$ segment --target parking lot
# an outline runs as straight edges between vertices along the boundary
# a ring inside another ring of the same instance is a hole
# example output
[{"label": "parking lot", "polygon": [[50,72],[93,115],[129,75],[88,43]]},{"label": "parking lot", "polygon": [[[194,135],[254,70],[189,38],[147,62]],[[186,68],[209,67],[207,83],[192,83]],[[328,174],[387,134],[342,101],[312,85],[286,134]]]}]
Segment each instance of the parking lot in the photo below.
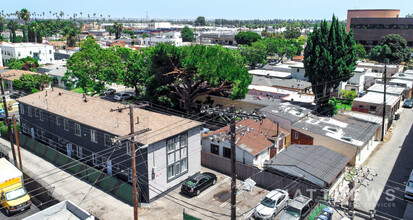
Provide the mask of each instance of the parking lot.
[{"label": "parking lot", "polygon": [[[190,215],[202,219],[229,219],[231,214],[230,210],[231,206],[230,201],[230,190],[231,180],[230,176],[225,175],[206,168],[202,167],[200,172],[209,172],[214,173],[217,177],[217,183],[203,191],[200,195],[192,197],[192,198],[182,194],[179,187],[171,191],[164,196],[153,202],[147,207],[143,207],[139,209],[139,216],[145,219],[165,219],[166,215],[170,219],[183,219],[183,210]],[[253,209],[268,192],[267,190],[254,186],[251,191],[243,190],[243,185],[241,181],[237,181],[237,185],[239,189],[237,193],[237,219],[248,219],[252,216]]]}]

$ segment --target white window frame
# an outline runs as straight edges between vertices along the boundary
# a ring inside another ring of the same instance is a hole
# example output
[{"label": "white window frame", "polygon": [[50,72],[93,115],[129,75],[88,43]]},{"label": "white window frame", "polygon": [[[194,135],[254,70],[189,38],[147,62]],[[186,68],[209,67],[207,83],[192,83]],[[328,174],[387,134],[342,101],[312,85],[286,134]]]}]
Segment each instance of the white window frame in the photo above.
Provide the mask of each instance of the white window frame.
[{"label": "white window frame", "polygon": [[[189,133],[185,132],[180,134],[166,140],[166,152],[167,172],[167,180],[168,182],[188,172],[188,134]],[[169,173],[172,172],[172,174]]]},{"label": "white window frame", "polygon": [[111,144],[110,135],[108,134],[104,134],[104,145],[107,146],[111,146]]},{"label": "white window frame", "polygon": [[126,154],[130,156],[132,156],[131,150],[132,152],[131,146],[131,142],[127,141],[125,144],[126,148]]},{"label": "white window frame", "polygon": [[76,145],[76,154],[78,158],[82,159],[83,157],[83,148],[80,146]]},{"label": "white window frame", "polygon": [[127,171],[128,178],[128,182],[132,182],[133,180],[133,173],[131,168],[128,168]]},{"label": "white window frame", "polygon": [[32,110],[32,107],[30,106],[28,106],[28,113],[29,117],[33,117],[33,114],[31,110]]},{"label": "white window frame", "polygon": [[35,108],[35,117],[39,117],[39,109],[37,108]]},{"label": "white window frame", "polygon": [[99,164],[98,158],[98,154],[94,153],[92,153],[92,164],[98,166]]},{"label": "white window frame", "polygon": [[297,131],[294,131],[293,136],[294,139],[298,139],[298,135],[299,136]]},{"label": "white window frame", "polygon": [[60,127],[60,117],[58,116],[56,116],[56,125],[59,125]]},{"label": "white window frame", "polygon": [[97,133],[96,130],[92,129],[90,129],[90,131],[91,141],[95,143],[98,143],[97,137]]},{"label": "white window frame", "polygon": [[64,130],[69,131],[69,123],[68,119],[64,119]]},{"label": "white window frame", "polygon": [[74,123],[75,133],[76,136],[81,136],[81,127],[79,123]]},{"label": "white window frame", "polygon": [[21,109],[20,107],[20,112],[23,116],[25,112],[24,111],[24,105],[22,104],[20,104]]},{"label": "white window frame", "polygon": [[40,121],[43,121],[44,119],[43,110],[39,110],[39,117]]},{"label": "white window frame", "polygon": [[40,136],[42,140],[45,140],[45,131],[41,130],[40,133],[41,131],[41,136]]}]

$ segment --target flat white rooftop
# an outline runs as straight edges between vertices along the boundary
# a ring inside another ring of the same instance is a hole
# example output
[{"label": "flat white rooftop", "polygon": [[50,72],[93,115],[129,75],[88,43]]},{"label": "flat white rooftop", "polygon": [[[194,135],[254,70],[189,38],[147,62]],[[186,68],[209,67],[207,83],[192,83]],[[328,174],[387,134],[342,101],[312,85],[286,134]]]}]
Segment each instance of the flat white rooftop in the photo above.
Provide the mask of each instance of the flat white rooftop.
[{"label": "flat white rooftop", "polygon": [[250,70],[249,73],[253,75],[264,76],[274,77],[279,78],[291,78],[291,73],[287,72],[274,71],[268,70]]},{"label": "flat white rooftop", "polygon": [[[362,102],[366,103],[381,104],[383,103],[383,93],[372,92],[368,92],[367,94],[362,97],[354,99],[354,101]],[[400,96],[398,95],[386,94],[386,105],[392,105],[396,103],[400,98]]]},{"label": "flat white rooftop", "polygon": [[[394,85],[386,85],[386,93],[392,94],[396,94],[400,95],[404,92],[405,88],[400,86]],[[384,84],[378,83],[375,84],[367,89],[368,92],[376,92],[383,93],[384,91]]]}]

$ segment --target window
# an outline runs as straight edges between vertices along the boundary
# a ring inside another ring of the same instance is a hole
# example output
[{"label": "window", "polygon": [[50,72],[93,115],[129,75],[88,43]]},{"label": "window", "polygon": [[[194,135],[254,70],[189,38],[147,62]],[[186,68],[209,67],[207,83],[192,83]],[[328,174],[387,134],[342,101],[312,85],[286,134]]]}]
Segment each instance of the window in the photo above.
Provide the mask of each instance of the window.
[{"label": "window", "polygon": [[36,108],[35,111],[35,117],[38,117],[39,115],[39,109]]},{"label": "window", "polygon": [[80,136],[81,136],[81,129],[80,124],[76,123],[74,124],[75,126],[74,125],[75,129],[75,135]]},{"label": "window", "polygon": [[297,72],[300,72],[300,69],[297,69]]},{"label": "window", "polygon": [[82,157],[83,159],[83,151],[82,147],[76,145],[76,151],[77,157],[81,159]]},{"label": "window", "polygon": [[376,111],[376,106],[370,106],[370,111]]},{"label": "window", "polygon": [[69,123],[67,119],[64,119],[64,130],[69,131]]},{"label": "window", "polygon": [[111,140],[109,135],[108,134],[104,134],[104,142],[105,146],[111,146]]},{"label": "window", "polygon": [[41,121],[43,121],[44,117],[43,116],[43,110],[39,110],[39,116]]},{"label": "window", "polygon": [[174,178],[178,177],[187,172],[188,168],[188,137],[187,133],[183,133],[181,134],[176,136],[168,139],[166,140],[167,160],[167,179],[170,180]]},{"label": "window", "polygon": [[32,111],[31,106],[28,106],[28,114],[31,118],[32,116]]},{"label": "window", "polygon": [[31,56],[32,52],[32,51],[29,52]]},{"label": "window", "polygon": [[96,130],[92,129],[90,129],[91,141],[97,143],[97,139]]},{"label": "window", "polygon": [[228,158],[230,159],[231,157],[231,149],[229,148],[223,147],[223,157]]},{"label": "window", "polygon": [[92,161],[93,165],[97,166],[101,164],[100,163],[98,156],[99,158],[98,154],[94,153],[92,153]]},{"label": "window", "polygon": [[52,62],[52,58],[50,58],[50,62]]},{"label": "window", "polygon": [[52,52],[52,50],[49,50],[49,54],[53,53]]},{"label": "window", "polygon": [[127,169],[128,177],[128,181],[131,182],[133,181],[133,175],[132,177],[133,172],[132,174],[132,169],[130,168]]},{"label": "window", "polygon": [[126,147],[126,153],[131,156],[132,155],[131,152],[132,151],[131,148],[131,144],[129,141],[125,143]]},{"label": "window", "polygon": [[298,132],[296,131],[294,131],[293,136],[294,139],[298,139]]},{"label": "window", "polygon": [[41,133],[41,139],[44,140],[45,140],[45,131],[42,130]]},{"label": "window", "polygon": [[212,144],[210,145],[211,149],[210,148],[211,152],[212,153],[218,155],[219,155],[219,146],[217,145]]},{"label": "window", "polygon": [[20,104],[20,112],[23,116],[24,114],[24,105],[22,104]]},{"label": "window", "polygon": [[359,105],[359,108],[363,108],[364,106],[363,105]]},{"label": "window", "polygon": [[18,51],[18,57],[22,56],[21,55],[20,51],[19,53]]},{"label": "window", "polygon": [[60,117],[58,116],[56,116],[56,125],[60,125]]}]

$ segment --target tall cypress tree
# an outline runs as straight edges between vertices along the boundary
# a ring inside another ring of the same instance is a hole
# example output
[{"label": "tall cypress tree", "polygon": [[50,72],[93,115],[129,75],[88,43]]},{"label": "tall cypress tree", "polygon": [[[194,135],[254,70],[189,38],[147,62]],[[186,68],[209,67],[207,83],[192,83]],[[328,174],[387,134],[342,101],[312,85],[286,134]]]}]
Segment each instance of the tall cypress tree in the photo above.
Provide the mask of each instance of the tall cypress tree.
[{"label": "tall cypress tree", "polygon": [[353,71],[355,70],[357,57],[355,43],[352,31],[348,34],[346,32],[344,27],[339,23],[337,18],[333,15],[331,26],[325,20],[321,22],[320,26],[316,25],[313,32],[308,36],[307,45],[304,51],[304,64],[306,75],[311,83],[313,92],[315,96],[316,112],[323,115],[332,115],[334,111],[334,107],[329,102],[331,91],[339,86],[340,82],[349,80],[353,75]]}]

